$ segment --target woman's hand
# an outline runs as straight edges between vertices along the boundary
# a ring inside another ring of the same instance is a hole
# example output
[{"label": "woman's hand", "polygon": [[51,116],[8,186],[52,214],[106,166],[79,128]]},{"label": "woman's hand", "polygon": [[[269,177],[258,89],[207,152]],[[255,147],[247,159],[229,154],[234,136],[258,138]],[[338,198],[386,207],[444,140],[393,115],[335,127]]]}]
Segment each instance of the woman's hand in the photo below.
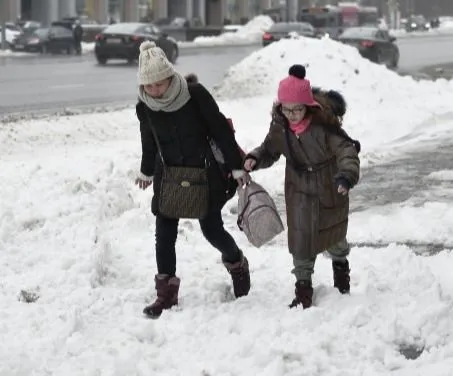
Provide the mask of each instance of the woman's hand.
[{"label": "woman's hand", "polygon": [[137,185],[138,185],[140,189],[145,190],[152,184],[153,178],[151,177],[146,176],[142,174],[141,174],[136,178],[135,183]]},{"label": "woman's hand", "polygon": [[251,181],[251,177],[250,176],[246,171],[242,170],[233,170],[232,173],[233,177],[237,182],[239,187],[241,187],[247,184]]}]

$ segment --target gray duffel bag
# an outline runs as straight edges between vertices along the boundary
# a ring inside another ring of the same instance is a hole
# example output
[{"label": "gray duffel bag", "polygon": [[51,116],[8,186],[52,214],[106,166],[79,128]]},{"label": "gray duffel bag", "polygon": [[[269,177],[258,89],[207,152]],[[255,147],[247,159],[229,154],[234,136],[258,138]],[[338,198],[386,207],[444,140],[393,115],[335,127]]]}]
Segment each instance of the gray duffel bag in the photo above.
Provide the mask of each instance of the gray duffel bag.
[{"label": "gray duffel bag", "polygon": [[238,189],[238,219],[237,223],[240,230],[244,232],[250,243],[259,248],[279,234],[284,230],[283,224],[274,202],[270,195],[262,186],[252,181]]}]

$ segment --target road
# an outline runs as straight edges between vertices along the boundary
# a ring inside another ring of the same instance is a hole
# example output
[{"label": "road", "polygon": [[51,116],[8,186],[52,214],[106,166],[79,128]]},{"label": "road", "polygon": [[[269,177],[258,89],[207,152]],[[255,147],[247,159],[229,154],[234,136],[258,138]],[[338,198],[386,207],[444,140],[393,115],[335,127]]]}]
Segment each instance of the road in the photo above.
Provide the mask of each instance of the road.
[{"label": "road", "polygon": [[[66,108],[101,107],[130,104],[136,101],[136,67],[119,62],[102,67],[95,65],[93,54],[79,57],[67,56],[0,58],[0,116],[13,113],[48,112],[60,111]],[[256,46],[236,46],[238,47],[206,48],[183,50],[177,64],[178,69],[183,73],[196,72],[206,86],[211,87],[220,82],[226,70],[260,47]],[[453,35],[424,38],[401,38],[398,42],[401,56],[400,69],[405,72],[415,71],[427,65],[453,62]]]},{"label": "road", "polygon": [[[6,58],[0,59],[0,114],[24,111],[28,112],[55,111],[67,107],[100,106],[133,103],[137,95],[136,81],[137,66],[124,63],[120,61],[110,63],[106,66],[97,66],[92,54],[81,56],[62,56]],[[217,83],[221,80],[226,69],[239,61],[258,48],[257,46],[227,48],[222,51],[218,49],[201,49],[190,54],[180,56],[177,63],[178,70],[183,73],[196,72],[205,85],[210,87]]]},{"label": "road", "polygon": [[426,66],[438,64],[453,63],[453,35],[447,35],[432,37],[403,38],[399,39],[397,43],[400,50],[400,62],[399,66],[401,70],[408,71],[414,71]]}]

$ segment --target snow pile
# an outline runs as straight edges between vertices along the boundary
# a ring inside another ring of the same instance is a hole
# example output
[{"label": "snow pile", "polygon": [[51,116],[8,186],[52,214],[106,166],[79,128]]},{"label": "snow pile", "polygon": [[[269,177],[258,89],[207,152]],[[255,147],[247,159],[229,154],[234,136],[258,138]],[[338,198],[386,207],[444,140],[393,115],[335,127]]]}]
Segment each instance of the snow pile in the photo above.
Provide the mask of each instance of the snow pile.
[{"label": "snow pile", "polygon": [[[20,33],[19,31],[11,30],[7,28],[6,27],[5,34],[5,39],[7,43],[13,43],[14,39],[20,35]],[[0,25],[0,47],[3,40],[3,34],[1,28],[1,23]]]},{"label": "snow pile", "polygon": [[15,56],[13,57],[28,56],[33,56],[36,54],[32,54],[25,52],[18,52],[12,51],[9,49],[5,49],[7,50],[0,50],[0,57],[8,57]]},{"label": "snow pile", "polygon": [[[0,57],[9,57],[7,56],[16,57],[24,57],[29,56],[27,57],[40,55],[40,53],[36,53],[22,52],[12,51],[8,49],[4,51],[0,50]],[[84,42],[82,42],[82,53],[87,54],[94,52],[95,44],[94,42],[90,43]]]},{"label": "snow pile", "polygon": [[449,19],[441,22],[439,27],[440,29],[449,30],[453,30],[453,19]]},{"label": "snow pile", "polygon": [[274,22],[269,16],[261,15],[255,17],[242,27],[235,32],[227,32],[218,36],[208,37],[198,37],[189,45],[215,45],[246,44],[255,43],[260,41],[263,33],[271,27]]},{"label": "snow pile", "polygon": [[93,42],[82,42],[82,52],[85,53],[90,53],[94,52],[95,47],[95,43]]},{"label": "snow pile", "polygon": [[[436,124],[438,116],[452,113],[453,89],[453,81],[440,80],[436,82],[426,81],[417,81],[409,77],[402,77],[383,66],[377,65],[361,58],[357,50],[327,38],[320,40],[303,38],[283,40],[253,53],[236,65],[229,69],[222,83],[213,90],[218,97],[227,100],[241,98],[244,108],[256,109],[265,107],[265,116],[267,116],[275,97],[279,80],[286,76],[289,68],[293,64],[304,64],[307,69],[307,77],[314,86],[337,90],[343,93],[349,105],[349,109],[345,121],[345,126],[353,135],[361,140],[364,152],[377,151],[383,144],[400,139],[412,139],[418,136],[427,127],[433,128]],[[259,110],[254,110],[257,122],[263,118]]]}]

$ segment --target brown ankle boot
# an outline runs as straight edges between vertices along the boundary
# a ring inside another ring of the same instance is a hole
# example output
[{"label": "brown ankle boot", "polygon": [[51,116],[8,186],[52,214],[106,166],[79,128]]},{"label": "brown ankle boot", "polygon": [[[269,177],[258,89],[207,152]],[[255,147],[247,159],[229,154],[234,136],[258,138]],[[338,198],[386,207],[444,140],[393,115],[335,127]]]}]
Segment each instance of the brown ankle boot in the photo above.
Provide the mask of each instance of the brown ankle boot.
[{"label": "brown ankle boot", "polygon": [[231,263],[223,261],[224,266],[230,274],[232,278],[234,294],[236,298],[248,295],[251,286],[250,277],[249,266],[247,258],[241,253],[241,259],[235,263]]},{"label": "brown ankle boot", "polygon": [[350,271],[348,259],[344,262],[338,261],[333,261],[332,263],[334,283],[334,287],[338,289],[341,294],[348,294],[350,291]]},{"label": "brown ankle boot", "polygon": [[293,308],[301,304],[305,310],[306,309],[312,306],[313,290],[311,281],[305,280],[301,280],[296,282],[295,287],[295,293],[296,297],[288,307]]},{"label": "brown ankle boot", "polygon": [[178,304],[178,295],[180,283],[180,279],[176,277],[171,277],[165,274],[157,274],[155,277],[155,286],[157,293],[157,297],[155,301],[150,305],[146,307],[143,311],[144,314],[151,318],[158,318],[162,313],[163,309],[169,309],[174,306]]}]

